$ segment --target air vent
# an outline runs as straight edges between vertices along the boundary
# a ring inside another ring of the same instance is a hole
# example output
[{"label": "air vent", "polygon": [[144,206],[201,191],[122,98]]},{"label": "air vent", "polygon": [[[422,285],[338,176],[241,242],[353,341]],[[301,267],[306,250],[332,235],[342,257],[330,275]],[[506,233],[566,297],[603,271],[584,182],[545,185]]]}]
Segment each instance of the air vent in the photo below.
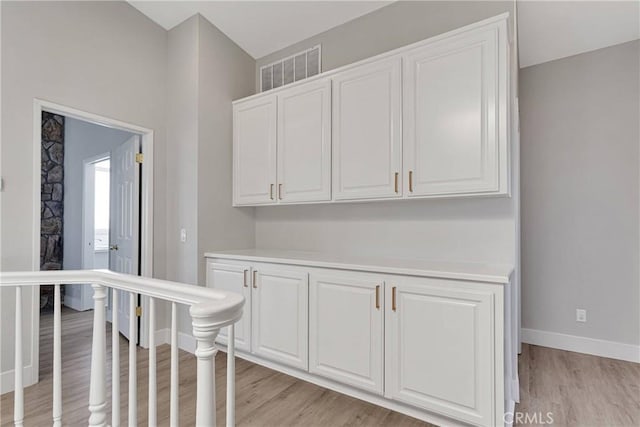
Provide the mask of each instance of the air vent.
[{"label": "air vent", "polygon": [[280,87],[321,73],[321,46],[318,45],[312,48],[264,66],[260,68],[261,84],[261,92]]}]

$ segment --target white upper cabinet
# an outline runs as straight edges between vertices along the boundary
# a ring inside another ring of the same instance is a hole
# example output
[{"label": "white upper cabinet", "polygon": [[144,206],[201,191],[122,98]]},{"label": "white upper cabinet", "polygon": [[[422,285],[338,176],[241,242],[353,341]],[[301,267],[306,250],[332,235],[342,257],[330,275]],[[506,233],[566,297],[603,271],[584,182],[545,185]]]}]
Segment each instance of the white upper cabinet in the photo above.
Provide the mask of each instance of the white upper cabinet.
[{"label": "white upper cabinet", "polygon": [[333,193],[336,200],[401,197],[402,151],[401,116],[401,57],[392,58],[360,66],[333,76]]},{"label": "white upper cabinet", "polygon": [[408,197],[485,193],[507,193],[506,74],[508,70],[506,58],[506,26],[494,24],[489,27],[467,32],[431,43],[407,52],[404,56],[404,154],[406,193]]},{"label": "white upper cabinet", "polygon": [[233,197],[234,205],[255,205],[272,203],[275,198],[276,168],[276,96],[267,96],[235,104],[233,110]]},{"label": "white upper cabinet", "polygon": [[294,84],[290,87],[278,88],[234,103],[234,206],[253,205],[423,198],[510,195],[510,165],[509,132],[514,112],[510,111],[508,18],[506,14],[410,45]]},{"label": "white upper cabinet", "polygon": [[329,201],[331,197],[331,94],[330,81],[318,81],[288,89],[278,94],[278,136],[277,141],[278,189],[278,203],[292,203],[316,201]]}]

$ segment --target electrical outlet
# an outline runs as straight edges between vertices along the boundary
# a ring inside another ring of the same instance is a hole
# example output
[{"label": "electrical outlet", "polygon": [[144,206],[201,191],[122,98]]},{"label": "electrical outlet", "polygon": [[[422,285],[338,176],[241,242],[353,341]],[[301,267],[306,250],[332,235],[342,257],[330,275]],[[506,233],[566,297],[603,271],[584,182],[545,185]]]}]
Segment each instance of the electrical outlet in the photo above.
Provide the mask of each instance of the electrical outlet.
[{"label": "electrical outlet", "polygon": [[186,229],[182,228],[180,231],[180,241],[183,243],[185,243],[187,239],[187,234]]},{"label": "electrical outlet", "polygon": [[587,311],[584,309],[576,309],[576,321],[579,322],[587,322]]}]

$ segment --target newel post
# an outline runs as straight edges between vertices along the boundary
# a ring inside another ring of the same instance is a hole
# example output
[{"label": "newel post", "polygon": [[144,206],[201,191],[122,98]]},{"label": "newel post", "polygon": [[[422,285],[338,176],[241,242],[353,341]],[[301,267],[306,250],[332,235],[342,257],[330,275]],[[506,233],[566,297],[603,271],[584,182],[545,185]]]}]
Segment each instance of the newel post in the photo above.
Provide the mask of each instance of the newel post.
[{"label": "newel post", "polygon": [[107,416],[106,411],[106,386],[105,369],[106,341],[105,318],[105,306],[106,290],[105,286],[93,284],[94,294],[94,310],[93,333],[91,360],[90,385],[89,408],[90,413],[89,426],[106,426],[106,420]]},{"label": "newel post", "polygon": [[216,323],[212,321],[211,317],[199,312],[191,307],[190,312],[192,318],[193,334],[197,342],[195,354],[197,361],[197,385],[196,408],[196,426],[209,427],[215,427],[216,423],[215,375],[215,356],[217,353],[217,349],[214,343],[219,331],[219,327]]}]

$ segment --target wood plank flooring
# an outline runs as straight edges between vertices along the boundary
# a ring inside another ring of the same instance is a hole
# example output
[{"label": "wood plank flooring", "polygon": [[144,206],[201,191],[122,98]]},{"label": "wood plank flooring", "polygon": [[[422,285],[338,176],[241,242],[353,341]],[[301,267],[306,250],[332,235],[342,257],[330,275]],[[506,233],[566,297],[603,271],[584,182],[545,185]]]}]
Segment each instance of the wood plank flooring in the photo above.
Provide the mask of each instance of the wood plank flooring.
[{"label": "wood plank flooring", "polygon": [[[520,360],[521,401],[516,411],[543,414],[553,412],[554,426],[640,426],[640,365],[632,363],[525,345]],[[236,422],[241,426],[428,426],[418,420],[311,384],[237,358],[236,367]],[[82,313],[63,309],[63,424],[70,426],[87,425],[88,406],[92,311]],[[25,426],[51,425],[52,349],[52,315],[44,315],[41,320],[41,337],[40,382],[25,391]],[[194,355],[180,352],[180,423],[185,426],[194,425],[196,371]],[[169,425],[169,346],[158,347],[158,425]],[[147,350],[138,349],[138,388],[139,394],[138,425],[147,425]],[[216,380],[218,423],[224,426],[226,369],[225,354],[217,355]],[[127,413],[127,372],[128,366],[127,341],[121,337],[121,423],[125,425]],[[6,393],[0,400],[0,426],[8,426],[13,424],[13,393]],[[110,414],[110,369],[107,381]],[[523,419],[521,424],[541,424],[537,422]],[[107,361],[110,365],[110,338]]]}]

